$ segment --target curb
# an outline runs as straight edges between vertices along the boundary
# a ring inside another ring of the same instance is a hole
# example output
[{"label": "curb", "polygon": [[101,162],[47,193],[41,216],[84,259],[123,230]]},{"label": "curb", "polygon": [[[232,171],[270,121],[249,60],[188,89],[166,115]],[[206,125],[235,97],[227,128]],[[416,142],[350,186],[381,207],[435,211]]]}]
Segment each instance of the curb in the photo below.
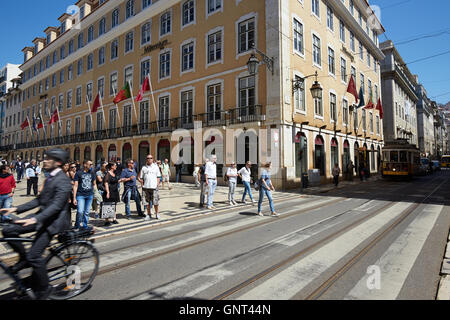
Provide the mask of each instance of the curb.
[{"label": "curb", "polygon": [[450,276],[447,275],[442,277],[439,284],[437,297],[436,300],[445,300],[449,301],[450,299]]}]

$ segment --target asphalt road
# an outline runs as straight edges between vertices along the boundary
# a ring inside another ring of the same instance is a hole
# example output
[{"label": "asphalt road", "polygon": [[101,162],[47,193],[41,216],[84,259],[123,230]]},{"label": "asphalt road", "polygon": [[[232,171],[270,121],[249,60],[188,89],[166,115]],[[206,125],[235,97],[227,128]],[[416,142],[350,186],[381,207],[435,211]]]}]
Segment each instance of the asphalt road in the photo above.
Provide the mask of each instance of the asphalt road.
[{"label": "asphalt road", "polygon": [[450,171],[443,171],[430,176],[421,177],[409,182],[381,181],[369,182],[316,195],[304,195],[274,203],[280,217],[270,217],[266,200],[263,210],[267,216],[258,217],[256,207],[240,208],[193,219],[97,240],[96,246],[100,252],[100,271],[90,289],[74,299],[80,300],[159,299],[225,299],[236,300],[343,299],[435,299],[439,278],[439,273],[450,225]]}]

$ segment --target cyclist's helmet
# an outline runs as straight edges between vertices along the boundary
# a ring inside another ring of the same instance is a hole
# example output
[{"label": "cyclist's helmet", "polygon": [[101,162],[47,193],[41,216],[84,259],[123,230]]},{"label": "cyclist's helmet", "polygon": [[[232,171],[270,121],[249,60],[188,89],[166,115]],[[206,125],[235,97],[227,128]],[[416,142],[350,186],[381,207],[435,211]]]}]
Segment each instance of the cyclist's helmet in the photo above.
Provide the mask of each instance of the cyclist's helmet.
[{"label": "cyclist's helmet", "polygon": [[45,154],[47,157],[52,159],[56,161],[60,161],[64,164],[68,162],[69,158],[69,153],[66,151],[62,149],[58,148],[54,148],[45,152]]}]

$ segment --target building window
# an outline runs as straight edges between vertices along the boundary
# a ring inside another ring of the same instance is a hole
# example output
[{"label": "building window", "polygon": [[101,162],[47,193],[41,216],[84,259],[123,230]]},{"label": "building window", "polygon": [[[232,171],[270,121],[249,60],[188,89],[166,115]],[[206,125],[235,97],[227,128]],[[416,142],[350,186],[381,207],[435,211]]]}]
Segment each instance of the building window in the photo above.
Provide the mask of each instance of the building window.
[{"label": "building window", "polygon": [[346,60],[342,58],[341,59],[341,80],[346,83],[347,83],[347,69]]},{"label": "building window", "polygon": [[168,127],[169,121],[169,96],[164,96],[166,97],[161,97],[159,100],[159,126],[162,127]]},{"label": "building window", "polygon": [[77,75],[80,76],[82,74],[83,70],[83,59],[79,59],[81,60],[78,60],[77,67]]},{"label": "building window", "polygon": [[304,54],[304,48],[303,29],[303,24],[302,24],[298,21],[295,19],[294,18],[293,25],[294,45],[294,49],[298,52],[302,54]]},{"label": "building window", "polygon": [[371,133],[373,133],[374,129],[373,118],[373,114],[371,113],[369,113],[369,128]]},{"label": "building window", "polygon": [[133,50],[134,37],[134,33],[133,32],[129,32],[126,36],[125,45],[125,53],[126,53]]},{"label": "building window", "polygon": [[314,99],[314,105],[315,115],[322,117],[323,117],[323,108],[322,97],[319,97]]},{"label": "building window", "polygon": [[114,40],[111,44],[111,60],[118,58],[118,50],[119,52],[118,44],[118,40]]},{"label": "building window", "polygon": [[222,59],[222,31],[219,31],[208,36],[208,63],[212,63],[218,61]]},{"label": "building window", "polygon": [[112,17],[111,28],[113,28],[117,26],[118,24],[119,26],[119,10],[118,8],[116,9],[112,12]]},{"label": "building window", "polygon": [[99,49],[99,56],[98,65],[103,65],[105,62],[105,47],[103,47]]},{"label": "building window", "polygon": [[255,19],[253,18],[246,21],[239,23],[238,30],[239,30],[238,41],[239,41],[238,46],[238,52],[240,53],[248,51],[252,48],[255,41]]},{"label": "building window", "polygon": [[68,70],[68,80],[72,80],[73,78],[73,65],[69,65]]},{"label": "building window", "polygon": [[75,134],[80,134],[81,132],[81,119],[82,118],[78,117],[76,118],[75,119]]},{"label": "building window", "polygon": [[192,70],[194,67],[194,41],[182,46],[182,71]]},{"label": "building window", "polygon": [[348,113],[349,111],[348,106],[348,102],[347,100],[343,100],[342,103],[343,109],[342,107],[343,115],[343,124],[348,124]]},{"label": "building window", "polygon": [[104,17],[100,20],[99,25],[99,36],[100,36],[106,33],[106,20]]},{"label": "building window", "polygon": [[364,60],[364,49],[361,41],[359,41],[359,52],[361,60]]},{"label": "building window", "polygon": [[69,120],[66,120],[66,136],[70,136],[71,134],[71,119],[67,119]]},{"label": "building window", "polygon": [[94,40],[94,26],[92,25],[88,28],[88,32],[87,43],[89,43]]},{"label": "building window", "polygon": [[81,32],[78,36],[78,49],[81,49],[84,45],[84,34],[82,33]]},{"label": "building window", "polygon": [[362,127],[365,132],[366,129],[366,110],[364,109],[362,109]]},{"label": "building window", "polygon": [[222,8],[222,0],[207,0],[208,2],[208,12],[209,14],[214,12],[217,11]]},{"label": "building window", "polygon": [[330,96],[330,117],[332,121],[336,121],[337,119],[336,99],[336,95],[331,93]]},{"label": "building window", "polygon": [[94,58],[92,53],[88,55],[87,60],[87,71],[92,70],[93,68],[93,60]]},{"label": "building window", "polygon": [[328,50],[328,57],[329,73],[335,75],[335,54],[333,49],[329,47]]},{"label": "building window", "polygon": [[145,23],[141,28],[141,45],[146,45],[144,44],[150,43],[151,39],[151,23],[149,22],[147,23]]},{"label": "building window", "polygon": [[79,86],[76,90],[76,105],[78,106],[82,104],[82,88],[80,87]]},{"label": "building window", "polygon": [[71,109],[72,107],[72,92],[71,90],[67,92],[66,103],[66,105],[67,109]]},{"label": "building window", "polygon": [[163,14],[162,13],[160,20],[160,36],[163,36],[171,32],[171,12],[167,12]]},{"label": "building window", "polygon": [[58,98],[58,111],[61,112],[63,111],[64,95],[62,94],[60,94]]},{"label": "building window", "polygon": [[362,93],[365,94],[365,83],[364,76],[361,72],[360,74],[360,80],[361,78],[360,82],[361,81],[360,85],[362,90]]},{"label": "building window", "polygon": [[321,48],[320,39],[315,35],[313,35],[313,60],[316,65],[321,66]]},{"label": "building window", "polygon": [[113,129],[117,128],[116,115],[117,117],[117,109],[110,109],[109,114],[109,129]]},{"label": "building window", "polygon": [[93,96],[93,83],[88,83],[86,86],[86,92],[87,98],[89,102],[92,102]]},{"label": "building window", "polygon": [[182,24],[183,26],[191,23],[194,22],[195,18],[195,9],[194,2],[193,0],[189,0],[185,2],[184,1],[182,8],[183,13],[182,20],[183,23]]},{"label": "building window", "polygon": [[358,113],[357,108],[354,108],[353,117],[354,122],[353,125],[354,129],[357,130],[359,128],[358,123]]},{"label": "building window", "polygon": [[99,93],[101,98],[105,97],[104,96],[104,78],[100,78],[97,83],[98,93]]},{"label": "building window", "polygon": [[376,119],[376,134],[379,135],[380,133],[380,118],[377,114]]},{"label": "building window", "polygon": [[118,75],[116,71],[115,73],[111,74],[110,77],[110,93],[111,97],[113,95],[115,96],[117,92],[118,87]]},{"label": "building window", "polygon": [[64,83],[64,69],[60,71],[60,84]]},{"label": "building window", "polygon": [[241,109],[240,116],[248,115],[246,111],[251,109],[245,107],[251,107],[255,106],[256,102],[256,95],[255,76],[248,76],[250,77],[240,78],[239,81],[239,107],[244,109]]},{"label": "building window", "polygon": [[[62,46],[60,49],[60,60],[63,60],[65,57],[65,46]],[[42,71],[41,64],[40,65],[40,72]]]},{"label": "building window", "polygon": [[208,117],[208,121],[220,120],[221,118],[221,112],[222,108],[221,104],[222,98],[222,93],[221,84],[216,84],[207,87],[207,100],[208,108],[207,106]]},{"label": "building window", "polygon": [[144,9],[148,7],[152,4],[152,0],[142,0],[142,8]]},{"label": "building window", "polygon": [[295,76],[295,80],[298,81],[296,82],[301,81],[300,87],[295,90],[294,95],[294,101],[295,109],[301,111],[305,112],[306,110],[305,97],[305,83],[304,79],[298,76]]},{"label": "building window", "polygon": [[165,52],[167,53],[160,54],[160,74],[159,78],[161,79],[166,78],[170,76],[170,63],[171,53],[169,52]]},{"label": "building window", "polygon": [[126,4],[126,19],[130,18],[130,17],[134,16],[134,0],[128,0]]},{"label": "building window", "polygon": [[143,61],[142,60],[141,65],[140,83],[141,84],[143,84],[145,79],[150,73],[150,59],[147,59]]},{"label": "building window", "polygon": [[186,91],[181,93],[181,110],[182,124],[188,124],[192,123],[193,119],[192,120],[193,110],[193,92],[191,89],[190,91]]},{"label": "building window", "polygon": [[312,13],[316,15],[318,17],[320,17],[320,9],[319,4],[320,6],[320,1],[318,0],[312,0]]},{"label": "building window", "polygon": [[140,122],[141,128],[146,129],[148,129],[149,117],[149,103],[148,101],[144,101],[140,103]]},{"label": "building window", "polygon": [[349,6],[351,14],[354,15],[354,1],[352,0],[349,1]]},{"label": "building window", "polygon": [[345,25],[343,21],[341,19],[340,22],[340,40],[344,42],[345,44]]},{"label": "building window", "polygon": [[103,114],[102,112],[98,112],[96,115],[96,130],[98,131],[102,131],[103,129]]},{"label": "building window", "polygon": [[[53,89],[56,85],[56,74],[53,74],[52,77],[52,87]],[[34,91],[35,91],[33,88],[33,94],[34,96]]]},{"label": "building window", "polygon": [[134,67],[130,66],[125,69],[125,75],[124,80],[125,84],[129,83],[130,87],[130,91],[132,87],[133,89],[133,68]]},{"label": "building window", "polygon": [[327,6],[327,26],[330,30],[334,31],[334,16],[333,11],[331,7]]},{"label": "building window", "polygon": [[355,37],[353,32],[352,31],[348,31],[350,32],[350,46],[352,51],[355,52]]}]

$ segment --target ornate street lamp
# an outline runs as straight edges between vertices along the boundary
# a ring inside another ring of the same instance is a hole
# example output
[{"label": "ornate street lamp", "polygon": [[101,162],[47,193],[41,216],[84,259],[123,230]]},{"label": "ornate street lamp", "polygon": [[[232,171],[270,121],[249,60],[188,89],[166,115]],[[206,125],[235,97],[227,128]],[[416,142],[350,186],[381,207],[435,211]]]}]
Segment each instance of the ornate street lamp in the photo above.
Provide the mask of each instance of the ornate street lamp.
[{"label": "ornate street lamp", "polygon": [[[272,73],[273,76],[274,72],[274,59],[269,57],[265,54],[256,48],[254,43],[252,43],[252,46],[253,52],[247,63],[248,71],[250,75],[254,75],[257,73],[258,65],[261,63],[265,64],[267,67]],[[261,55],[263,59],[262,63],[256,57],[255,53],[257,53]]]},{"label": "ornate street lamp", "polygon": [[320,99],[322,96],[322,92],[323,90],[320,84],[317,80],[318,74],[316,70],[315,74],[309,75],[305,77],[298,79],[296,79],[292,80],[293,86],[293,90],[294,92],[298,90],[299,89],[304,89],[304,80],[313,76],[317,77],[314,83],[310,89],[312,95],[314,99]]}]

